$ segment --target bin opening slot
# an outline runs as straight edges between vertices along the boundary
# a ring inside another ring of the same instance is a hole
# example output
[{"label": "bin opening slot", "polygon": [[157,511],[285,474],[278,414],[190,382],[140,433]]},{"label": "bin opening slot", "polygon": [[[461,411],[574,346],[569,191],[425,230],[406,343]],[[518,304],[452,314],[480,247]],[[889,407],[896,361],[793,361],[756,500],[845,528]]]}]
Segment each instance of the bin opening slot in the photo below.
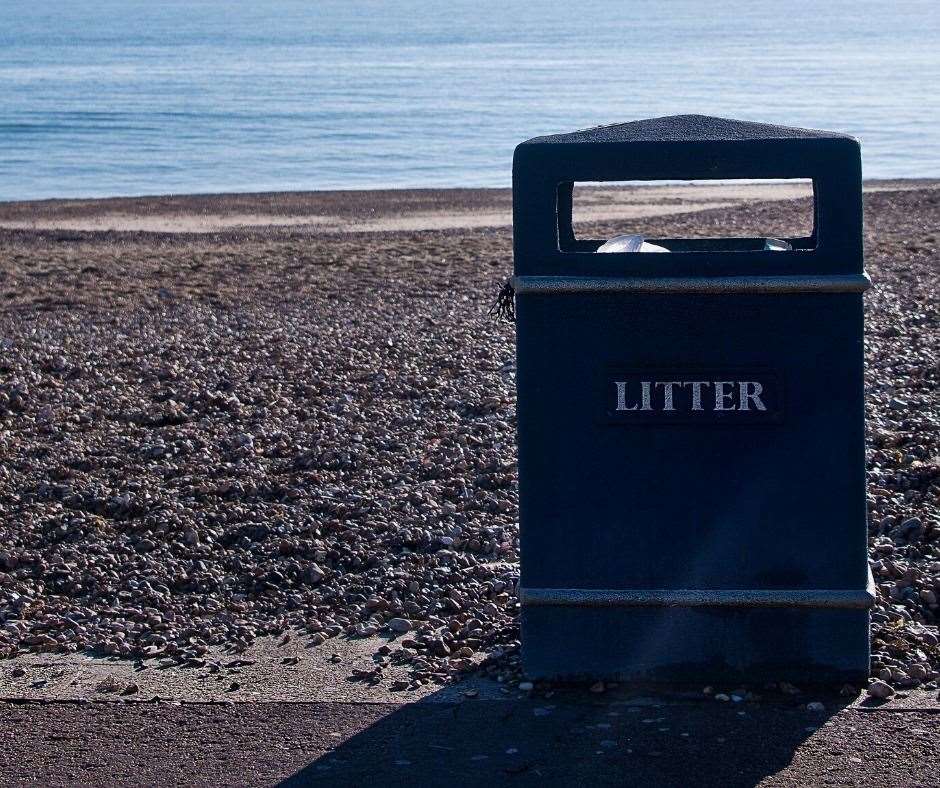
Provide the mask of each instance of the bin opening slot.
[{"label": "bin opening slot", "polygon": [[[659,181],[631,182],[563,182],[558,185],[557,211],[559,250],[563,252],[629,251],[712,252],[778,250],[809,251],[817,247],[817,207],[812,179],[776,179],[771,180]],[[600,248],[616,237],[616,242]]]}]

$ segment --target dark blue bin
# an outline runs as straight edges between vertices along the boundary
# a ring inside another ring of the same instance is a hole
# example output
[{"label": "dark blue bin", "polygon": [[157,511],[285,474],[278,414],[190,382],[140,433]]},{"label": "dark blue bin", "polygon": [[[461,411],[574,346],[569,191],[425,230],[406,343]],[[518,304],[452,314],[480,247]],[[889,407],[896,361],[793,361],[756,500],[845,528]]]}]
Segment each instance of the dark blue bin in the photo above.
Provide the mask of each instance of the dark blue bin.
[{"label": "dark blue bin", "polygon": [[[516,147],[513,170],[515,286],[517,319],[523,670],[532,678],[673,681],[862,680],[869,668],[869,609],[874,599],[867,565],[863,407],[863,292],[870,284],[863,268],[860,152],[849,136],[696,116],[676,116],[532,139]],[[570,223],[573,182],[680,179],[811,178],[815,191],[814,231],[806,238],[790,238],[791,251],[764,251],[762,239],[651,239],[672,253],[596,254],[600,241],[576,240]]]}]

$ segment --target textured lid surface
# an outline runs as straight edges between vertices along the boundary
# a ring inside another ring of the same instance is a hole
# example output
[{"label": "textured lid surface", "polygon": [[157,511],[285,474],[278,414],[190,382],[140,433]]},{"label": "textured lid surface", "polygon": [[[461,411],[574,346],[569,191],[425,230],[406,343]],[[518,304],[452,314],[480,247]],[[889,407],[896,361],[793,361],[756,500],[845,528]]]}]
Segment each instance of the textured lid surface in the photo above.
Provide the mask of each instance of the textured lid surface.
[{"label": "textured lid surface", "polygon": [[661,117],[603,126],[568,133],[535,137],[522,144],[552,145],[561,144],[655,142],[665,141],[676,142],[705,142],[804,139],[854,139],[849,135],[826,131],[797,128],[692,114]]}]

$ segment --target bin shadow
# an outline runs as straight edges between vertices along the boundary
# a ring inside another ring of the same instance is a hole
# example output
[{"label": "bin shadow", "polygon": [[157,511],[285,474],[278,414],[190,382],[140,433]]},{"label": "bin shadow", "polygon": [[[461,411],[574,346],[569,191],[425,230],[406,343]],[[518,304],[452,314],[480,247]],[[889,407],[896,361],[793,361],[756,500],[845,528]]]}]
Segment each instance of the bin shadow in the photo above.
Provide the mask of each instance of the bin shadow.
[{"label": "bin shadow", "polygon": [[630,695],[591,696],[584,690],[562,691],[548,698],[453,701],[453,691],[390,709],[388,713],[281,782],[280,786],[351,786],[379,784],[386,786],[570,786],[720,786],[727,788],[753,786],[790,765],[798,748],[828,720],[850,702],[843,698],[826,704],[827,711],[813,713],[795,702],[740,703]]}]

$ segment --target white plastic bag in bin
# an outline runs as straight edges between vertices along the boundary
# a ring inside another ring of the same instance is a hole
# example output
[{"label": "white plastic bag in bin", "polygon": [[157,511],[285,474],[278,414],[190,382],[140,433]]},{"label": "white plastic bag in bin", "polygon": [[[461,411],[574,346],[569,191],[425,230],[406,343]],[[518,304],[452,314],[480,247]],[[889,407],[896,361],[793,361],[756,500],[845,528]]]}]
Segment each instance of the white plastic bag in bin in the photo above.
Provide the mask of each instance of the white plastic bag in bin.
[{"label": "white plastic bag in bin", "polygon": [[[644,236],[636,234],[629,234],[615,236],[600,246],[595,252],[602,253],[648,252],[670,252],[667,248],[644,241]],[[773,251],[784,251],[793,249],[791,244],[785,240],[773,238],[765,238],[764,250]]]},{"label": "white plastic bag in bin", "polygon": [[643,236],[634,234],[632,235],[628,234],[616,236],[607,241],[596,250],[599,253],[651,252],[669,252],[666,248],[646,242]]}]

